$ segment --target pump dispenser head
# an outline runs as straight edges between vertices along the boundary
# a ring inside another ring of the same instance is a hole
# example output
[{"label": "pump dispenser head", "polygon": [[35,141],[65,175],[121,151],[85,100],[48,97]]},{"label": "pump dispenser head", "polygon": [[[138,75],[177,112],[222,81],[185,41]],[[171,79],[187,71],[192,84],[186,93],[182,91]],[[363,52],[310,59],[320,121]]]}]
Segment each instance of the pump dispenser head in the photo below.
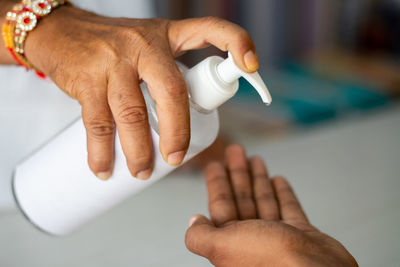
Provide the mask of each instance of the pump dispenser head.
[{"label": "pump dispenser head", "polygon": [[220,79],[227,83],[231,83],[235,81],[241,77],[245,78],[257,91],[263,101],[266,105],[270,105],[272,101],[269,91],[267,87],[260,76],[258,72],[252,73],[247,73],[238,68],[234,62],[233,58],[230,52],[228,54],[228,58],[224,60],[224,61],[217,65],[217,69],[216,69],[218,76],[219,74]]},{"label": "pump dispenser head", "polygon": [[241,77],[245,78],[256,90],[266,105],[268,105],[273,101],[267,87],[261,78],[258,72],[251,73],[247,73],[238,68],[234,62],[232,55],[228,52],[228,58],[224,59],[217,56],[208,57],[185,73],[185,79],[187,83],[191,101],[197,106],[205,110],[211,111],[217,108],[222,104],[235,95],[239,86],[238,79]]}]

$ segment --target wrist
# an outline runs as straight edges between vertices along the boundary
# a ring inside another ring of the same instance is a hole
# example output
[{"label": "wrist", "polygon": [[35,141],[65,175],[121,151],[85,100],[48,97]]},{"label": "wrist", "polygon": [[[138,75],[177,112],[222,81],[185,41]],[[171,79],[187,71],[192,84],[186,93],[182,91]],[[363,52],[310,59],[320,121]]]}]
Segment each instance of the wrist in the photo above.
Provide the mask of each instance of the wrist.
[{"label": "wrist", "polygon": [[[2,25],[5,23],[6,19],[6,14],[12,9],[15,4],[19,2],[19,0],[2,0],[0,6],[0,24]],[[0,47],[0,64],[5,65],[15,65],[17,64],[6,47],[4,42],[2,39]]]},{"label": "wrist", "polygon": [[74,29],[80,26],[74,22],[81,17],[87,15],[86,13],[90,13],[78,8],[68,5],[63,5],[54,10],[47,16],[40,21],[35,29],[30,33],[25,42],[25,56],[34,66],[41,70],[47,75],[49,75],[57,62],[55,62],[56,57],[55,56],[61,46],[65,46],[68,42],[67,36],[71,34],[69,25],[75,24],[71,27]]},{"label": "wrist", "polygon": [[30,32],[25,41],[24,50],[25,57],[37,68],[42,70],[42,71],[46,72],[45,63],[41,60],[46,54],[50,57],[52,56],[46,50],[48,43],[54,35],[57,29],[58,28],[54,26],[57,24],[58,15],[59,11],[65,8],[65,6],[61,6],[53,11],[39,22],[34,30]]},{"label": "wrist", "polygon": [[312,251],[312,249],[308,249],[310,250],[306,252],[293,251],[289,253],[287,258],[285,262],[286,266],[303,267],[326,267],[330,266],[334,267],[336,266],[351,267],[358,267],[358,265],[354,258],[348,253],[336,254],[331,251]]},{"label": "wrist", "polygon": [[[33,32],[35,32],[38,25],[42,20],[53,12],[58,7],[59,7],[69,3],[63,0],[23,0],[13,4],[12,8],[8,7],[8,12],[6,12],[6,18],[3,23],[2,30],[3,39],[6,47],[13,59],[21,66],[28,70],[30,69],[34,70],[39,77],[45,77],[41,71],[27,59],[25,51],[25,45],[27,37]],[[3,8],[6,8],[6,4]]]}]

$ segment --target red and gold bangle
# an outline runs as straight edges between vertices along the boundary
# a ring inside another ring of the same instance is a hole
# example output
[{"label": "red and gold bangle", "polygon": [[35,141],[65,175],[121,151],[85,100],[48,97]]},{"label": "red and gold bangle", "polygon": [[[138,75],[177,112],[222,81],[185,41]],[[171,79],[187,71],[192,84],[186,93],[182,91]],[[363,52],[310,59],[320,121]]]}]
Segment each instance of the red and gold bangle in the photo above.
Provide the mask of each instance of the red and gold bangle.
[{"label": "red and gold bangle", "polygon": [[35,28],[39,20],[50,13],[56,8],[61,5],[67,4],[68,2],[64,0],[24,0],[12,7],[12,10],[7,13],[5,22],[2,27],[2,33],[5,45],[16,62],[28,70],[33,69],[40,78],[45,78],[45,75],[34,67],[27,59],[24,54],[24,44],[28,33]]}]

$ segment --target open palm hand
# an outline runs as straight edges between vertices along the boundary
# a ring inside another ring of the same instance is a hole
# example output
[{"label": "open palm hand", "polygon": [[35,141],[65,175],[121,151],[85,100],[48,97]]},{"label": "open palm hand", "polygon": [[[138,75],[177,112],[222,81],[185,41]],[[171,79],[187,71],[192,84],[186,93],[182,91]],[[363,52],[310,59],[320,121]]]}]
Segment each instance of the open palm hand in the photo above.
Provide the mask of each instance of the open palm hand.
[{"label": "open palm hand", "polygon": [[336,240],[320,231],[310,224],[304,212],[289,183],[282,177],[269,178],[265,165],[259,157],[246,158],[245,151],[241,146],[233,145],[226,150],[226,167],[221,163],[215,162],[208,165],[206,173],[207,187],[209,195],[209,207],[211,220],[201,215],[196,215],[191,218],[189,228],[186,234],[186,245],[190,251],[207,258],[216,266],[326,266],[358,266],[355,260],[347,250]]}]

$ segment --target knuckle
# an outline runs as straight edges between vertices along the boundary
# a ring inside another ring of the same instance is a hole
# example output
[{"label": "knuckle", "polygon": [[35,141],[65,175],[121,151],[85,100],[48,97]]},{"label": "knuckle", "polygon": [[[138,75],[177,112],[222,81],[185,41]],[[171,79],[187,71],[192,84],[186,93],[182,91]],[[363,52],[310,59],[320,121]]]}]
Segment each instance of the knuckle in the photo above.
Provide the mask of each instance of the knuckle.
[{"label": "knuckle", "polygon": [[142,125],[146,123],[147,123],[147,111],[145,106],[139,106],[127,104],[121,106],[120,111],[118,114],[118,119],[120,123],[131,125]]},{"label": "knuckle", "polygon": [[163,18],[155,18],[148,20],[156,26],[159,27],[161,24],[161,26],[170,23],[170,20]]},{"label": "knuckle", "polygon": [[264,159],[262,157],[258,156],[252,156],[250,159],[250,160],[253,164],[256,163],[264,163]]},{"label": "knuckle", "polygon": [[280,195],[286,198],[290,198],[294,194],[292,189],[290,187],[286,186],[285,186],[279,189],[279,191]]},{"label": "knuckle", "polygon": [[149,167],[149,166],[152,162],[152,157],[151,150],[147,149],[149,150],[142,151],[144,155],[138,156],[134,158],[129,163],[129,164],[131,168],[136,170],[139,169],[143,169],[143,167]]},{"label": "knuckle", "polygon": [[244,167],[240,168],[236,168],[230,169],[231,174],[236,176],[234,177],[237,179],[246,179],[248,174],[248,169]]},{"label": "knuckle", "polygon": [[[90,163],[93,167],[100,168],[104,166],[109,166],[111,161],[111,158],[107,158],[107,155],[92,155],[90,159]],[[106,156],[106,158],[103,157]]]},{"label": "knuckle", "polygon": [[210,202],[211,204],[215,204],[221,202],[232,201],[233,199],[233,195],[230,193],[221,193],[219,194],[213,198]]},{"label": "knuckle", "polygon": [[217,174],[219,175],[211,175],[207,177],[207,182],[209,186],[218,186],[224,183],[227,178],[225,175]]},{"label": "knuckle", "polygon": [[252,193],[246,190],[240,190],[236,192],[235,191],[235,195],[236,199],[241,200],[251,199],[252,195],[250,194]]},{"label": "knuckle", "polygon": [[112,161],[111,157],[110,159],[96,158],[97,157],[89,159],[89,165],[92,171],[96,172],[104,170],[108,170],[112,164],[111,165]]},{"label": "knuckle", "polygon": [[190,139],[190,130],[187,130],[184,129],[180,130],[176,130],[168,139],[164,137],[161,141],[162,144],[168,146],[170,151],[175,151],[186,150],[189,145]]},{"label": "knuckle", "polygon": [[151,18],[153,19],[149,19],[144,23],[145,27],[143,32],[147,34],[149,32],[148,28],[156,29],[155,33],[165,33],[165,31],[168,27],[171,21],[167,19],[163,18]]},{"label": "knuckle", "polygon": [[240,29],[237,31],[236,37],[239,41],[243,41],[248,42],[252,40],[250,35],[247,31],[242,28],[238,28]]},{"label": "knuckle", "polygon": [[95,48],[98,55],[100,55],[104,58],[105,58],[109,61],[113,62],[117,62],[120,61],[120,54],[117,49],[118,48],[114,47],[111,43],[101,41],[96,44],[96,48]]},{"label": "knuckle", "polygon": [[127,162],[128,168],[130,172],[133,176],[136,176],[139,171],[142,171],[151,168],[153,161],[152,162],[152,157],[151,150],[147,150],[151,152],[147,153],[144,153],[148,155],[142,156],[142,155],[138,157],[131,157]]},{"label": "knuckle", "polygon": [[114,130],[115,128],[114,123],[108,120],[97,119],[93,119],[85,123],[86,130],[89,137],[92,138],[96,139],[101,140],[105,138],[108,138],[114,135]]},{"label": "knuckle", "polygon": [[255,196],[255,198],[259,201],[275,201],[276,199],[273,193],[272,192],[268,192],[266,193],[262,193]]},{"label": "knuckle", "polygon": [[177,145],[180,144],[188,142],[190,138],[190,128],[183,127],[182,129],[178,129],[173,132],[173,136],[176,141],[175,146],[179,146]]},{"label": "knuckle", "polygon": [[119,39],[123,40],[123,42],[127,44],[135,47],[148,48],[152,47],[152,43],[153,43],[151,36],[148,29],[149,28],[144,25],[138,25],[140,26],[136,26],[133,28],[124,28],[120,30],[119,30],[117,35]]},{"label": "knuckle", "polygon": [[249,33],[245,30],[241,28],[239,28],[239,29],[236,33],[236,34],[233,38],[233,42],[236,43],[239,48],[243,51],[247,51],[250,49],[255,49],[255,47],[251,37]]},{"label": "knuckle", "polygon": [[65,88],[67,93],[74,98],[78,100],[82,106],[83,102],[90,99],[91,95],[90,91],[86,88],[90,87],[86,85],[92,84],[92,80],[89,74],[83,71],[77,75],[67,80]]},{"label": "knuckle", "polygon": [[259,173],[253,172],[253,176],[254,180],[257,180],[261,181],[268,180],[268,178],[267,174],[263,173]]},{"label": "knuckle", "polygon": [[190,140],[190,128],[189,128],[185,126],[181,126],[181,128],[177,129],[167,130],[161,134],[160,138],[161,138],[160,142],[164,145],[168,146],[170,151],[178,151],[184,149],[186,149],[189,144]]},{"label": "knuckle", "polygon": [[218,17],[214,16],[207,16],[202,19],[208,24],[214,25],[223,22],[221,21],[225,21],[224,20]]},{"label": "knuckle", "polygon": [[290,208],[297,209],[299,207],[299,203],[295,200],[293,199],[289,199],[291,200],[287,200],[281,204],[283,205],[281,206],[285,206],[286,208]]},{"label": "knuckle", "polygon": [[125,28],[120,31],[120,36],[126,40],[137,41],[143,41],[145,40],[144,35],[145,37],[145,27],[143,26],[139,26],[139,25],[133,28]]},{"label": "knuckle", "polygon": [[272,178],[274,181],[277,181],[281,183],[286,184],[285,186],[287,186],[288,183],[285,177],[280,175],[277,175]]}]

